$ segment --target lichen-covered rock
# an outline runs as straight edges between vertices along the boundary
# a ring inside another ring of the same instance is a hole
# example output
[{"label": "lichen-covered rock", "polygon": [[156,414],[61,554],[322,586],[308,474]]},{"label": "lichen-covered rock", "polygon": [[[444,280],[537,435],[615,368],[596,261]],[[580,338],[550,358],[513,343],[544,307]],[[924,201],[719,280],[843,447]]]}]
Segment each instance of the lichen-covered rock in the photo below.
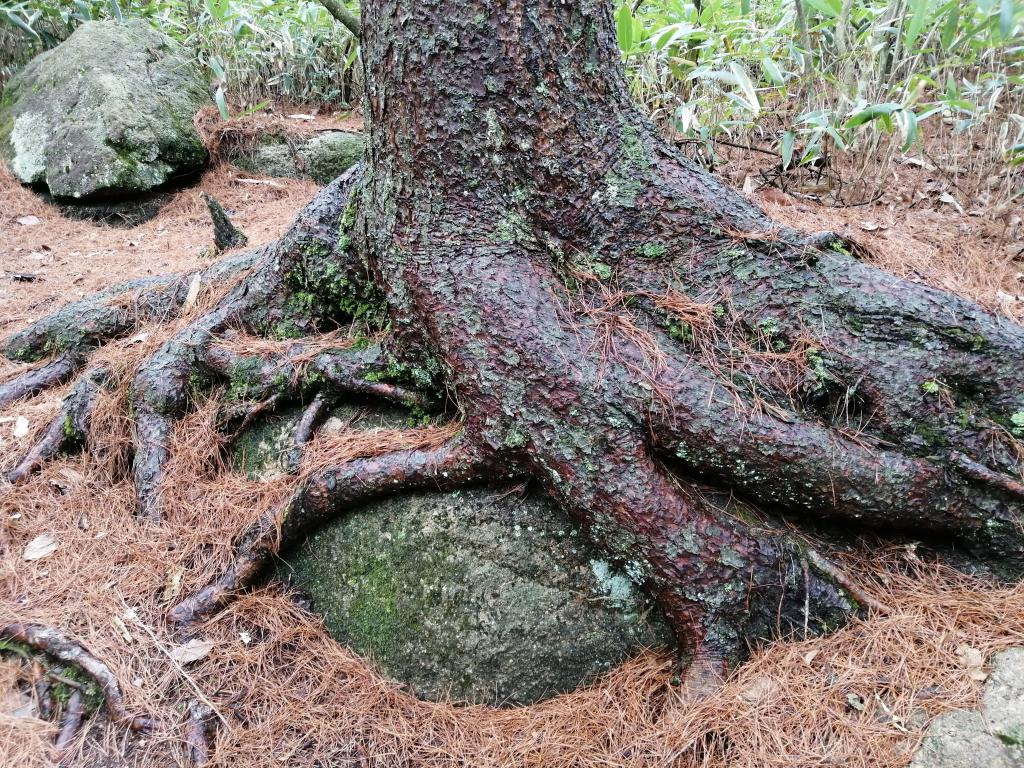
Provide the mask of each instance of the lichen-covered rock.
[{"label": "lichen-covered rock", "polygon": [[418,696],[504,704],[526,704],[573,689],[647,647],[670,645],[673,637],[659,614],[626,576],[594,553],[569,519],[549,501],[535,497],[519,498],[482,489],[448,493],[430,493],[394,498],[375,503],[315,533],[304,547],[290,556],[282,572],[311,599],[334,637],[375,661],[387,676],[407,684]]},{"label": "lichen-covered rock", "polygon": [[958,710],[942,715],[933,722],[910,768],[1024,768],[1024,648],[1014,648],[993,656],[991,674],[984,687],[981,708],[977,711]]},{"label": "lichen-covered rock", "polygon": [[[374,660],[385,675],[408,685],[418,696],[504,704],[524,704],[575,688],[647,647],[672,646],[675,640],[657,609],[625,575],[595,552],[565,514],[547,500],[533,496],[522,498],[481,489],[447,493],[436,492],[396,497],[372,504],[314,533],[302,548],[286,555],[274,578],[289,581],[309,598],[335,638]],[[289,451],[301,408],[295,407],[249,429],[235,445],[235,467],[251,476],[269,479],[282,473],[282,457]],[[322,430],[401,428],[411,416],[400,408],[344,404],[335,409]]]},{"label": "lichen-covered rock", "polygon": [[110,21],[84,23],[61,45],[36,57],[6,84],[0,103],[0,147],[16,176],[25,183],[43,186],[56,198],[93,199],[121,197],[151,190],[175,177],[196,171],[206,162],[206,151],[193,124],[194,113],[209,100],[207,86],[198,67],[175,42],[137,18],[122,24]]},{"label": "lichen-covered rock", "polygon": [[287,140],[272,135],[255,147],[230,153],[229,160],[239,167],[252,173],[273,177],[296,178],[309,178],[321,184],[327,184],[360,160],[364,154],[365,140],[361,133],[337,130],[323,132],[310,137]]}]

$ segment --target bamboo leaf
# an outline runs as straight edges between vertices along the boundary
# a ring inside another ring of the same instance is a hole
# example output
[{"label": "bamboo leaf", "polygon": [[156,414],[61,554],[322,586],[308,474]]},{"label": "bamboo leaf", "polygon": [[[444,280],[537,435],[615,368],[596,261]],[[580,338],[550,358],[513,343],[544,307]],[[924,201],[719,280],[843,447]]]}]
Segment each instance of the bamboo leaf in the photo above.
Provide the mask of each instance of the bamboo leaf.
[{"label": "bamboo leaf", "polygon": [[10,23],[26,32],[37,39],[41,39],[38,33],[33,29],[31,25],[26,22],[14,12],[6,9],[4,9],[5,18]]},{"label": "bamboo leaf", "polygon": [[1015,13],[1015,0],[1001,0],[999,20],[999,27],[1001,35],[1004,39],[1009,38],[1013,30],[1013,25]]},{"label": "bamboo leaf", "polygon": [[824,15],[829,18],[835,18],[840,15],[842,4],[842,0],[806,0],[807,4]]},{"label": "bamboo leaf", "polygon": [[944,49],[948,49],[955,38],[957,30],[959,24],[960,14],[959,0],[955,0],[951,4],[940,38],[941,43]]},{"label": "bamboo leaf", "polygon": [[223,120],[230,120],[230,114],[222,86],[218,86],[214,98],[220,114]]},{"label": "bamboo leaf", "polygon": [[904,45],[908,51],[913,50],[914,45],[928,19],[929,5],[929,0],[910,0],[908,10],[909,20],[904,35]]},{"label": "bamboo leaf", "polygon": [[780,86],[784,85],[785,80],[783,72],[776,62],[771,57],[763,57],[761,60],[761,67],[767,79],[775,85]]},{"label": "bamboo leaf", "polygon": [[897,103],[883,103],[869,106],[858,112],[848,119],[844,125],[845,129],[854,128],[876,119],[888,119],[893,112],[903,109],[902,105]]},{"label": "bamboo leaf", "polygon": [[788,169],[792,161],[795,141],[795,132],[787,130],[783,134],[781,144],[781,158],[783,171]]},{"label": "bamboo leaf", "polygon": [[621,5],[616,15],[617,29],[617,35],[620,49],[625,55],[629,55],[632,51],[634,42],[633,35],[634,28],[632,14],[628,3]]},{"label": "bamboo leaf", "polygon": [[737,85],[743,93],[749,109],[756,115],[760,112],[761,107],[759,98],[755,87],[745,70],[739,62],[735,61],[730,61],[729,68]]}]

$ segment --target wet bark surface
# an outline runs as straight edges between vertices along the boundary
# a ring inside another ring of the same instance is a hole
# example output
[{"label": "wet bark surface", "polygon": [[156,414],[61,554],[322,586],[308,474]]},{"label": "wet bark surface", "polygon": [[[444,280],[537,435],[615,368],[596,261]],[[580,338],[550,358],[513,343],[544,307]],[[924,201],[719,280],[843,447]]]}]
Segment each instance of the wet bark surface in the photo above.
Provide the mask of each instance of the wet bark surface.
[{"label": "wet bark surface", "polygon": [[[172,610],[171,620],[187,625],[221,606],[251,581],[284,543],[367,498],[415,488],[528,479],[559,503],[604,550],[660,602],[682,648],[716,669],[742,655],[748,640],[791,627],[827,630],[861,607],[841,572],[780,521],[783,516],[953,537],[1014,573],[1023,563],[1020,421],[1024,423],[1024,329],[963,299],[893,277],[859,261],[847,242],[828,233],[804,234],[778,226],[748,201],[681,157],[630,104],[608,5],[599,1],[381,0],[362,11],[362,55],[366,71],[367,159],[323,190],[279,242],[226,263],[200,280],[237,282],[213,310],[171,339],[140,368],[133,386],[140,513],[156,520],[171,428],[190,406],[189,383],[196,374],[245,386],[247,403],[265,409],[286,398],[310,403],[309,422],[295,448],[299,453],[317,425],[316,398],[347,392],[457,412],[463,429],[449,445],[357,461],[301,479],[292,498],[239,536],[235,563],[219,581]],[[139,322],[99,299],[70,306],[7,342],[9,356],[51,361],[0,388],[14,398],[70,376],[104,338],[128,333]],[[352,321],[368,335],[357,347],[329,350],[285,376],[308,340]],[[239,357],[220,343],[239,331],[281,339],[280,354]],[[143,287],[138,304],[156,311],[183,302],[188,280]],[[750,513],[721,510],[703,492],[709,486],[742,499]],[[73,318],[82,318],[73,337],[61,335]],[[44,445],[30,463],[55,453]]]}]

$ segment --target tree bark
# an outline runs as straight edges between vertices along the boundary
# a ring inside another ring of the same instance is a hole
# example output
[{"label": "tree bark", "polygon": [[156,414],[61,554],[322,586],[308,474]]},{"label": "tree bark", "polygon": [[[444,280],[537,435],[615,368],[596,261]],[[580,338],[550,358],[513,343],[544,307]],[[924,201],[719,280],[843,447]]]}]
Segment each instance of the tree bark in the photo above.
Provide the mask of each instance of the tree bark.
[{"label": "tree bark", "polygon": [[[692,477],[715,480],[774,510],[864,518],[875,524],[958,530],[976,544],[1001,547],[1020,514],[1019,496],[963,478],[937,443],[947,440],[985,454],[990,429],[1022,407],[1022,329],[946,294],[898,280],[856,261],[837,237],[810,238],[777,226],[746,200],[677,155],[629,102],[607,3],[395,1],[374,3],[362,15],[370,142],[360,221],[365,254],[403,343],[439,358],[465,412],[467,431],[532,475],[586,526],[593,537],[656,593],[684,639],[712,654],[734,655],[745,635],[767,630],[755,607],[760,589],[773,593],[766,603],[803,602],[799,546],[713,510],[669,476],[661,462],[670,453]],[[718,340],[709,358],[669,338],[673,320],[650,299],[676,290],[691,298],[715,295],[741,335],[756,336],[758,329],[787,349],[811,332],[815,337],[802,362],[812,368],[808,391],[788,396],[746,372],[724,383],[715,363],[743,344]],[[927,390],[946,386],[954,402],[984,401],[960,427]],[[824,624],[845,602],[822,581],[819,604]],[[866,438],[846,438],[837,408],[853,419]],[[1000,470],[1015,471],[1019,460],[1008,442]],[[604,303],[613,318],[586,311]],[[756,401],[766,401],[772,409],[756,415]]]}]

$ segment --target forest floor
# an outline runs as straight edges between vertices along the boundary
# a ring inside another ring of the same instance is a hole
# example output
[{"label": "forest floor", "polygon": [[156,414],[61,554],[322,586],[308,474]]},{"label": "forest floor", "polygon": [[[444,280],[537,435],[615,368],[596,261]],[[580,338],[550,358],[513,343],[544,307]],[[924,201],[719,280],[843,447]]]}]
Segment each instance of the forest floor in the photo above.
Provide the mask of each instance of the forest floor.
[{"label": "forest floor", "polygon": [[[850,566],[889,609],[822,638],[794,638],[760,649],[711,700],[688,703],[673,683],[674,663],[664,652],[647,652],[582,690],[519,710],[421,702],[375,672],[372,665],[331,640],[319,621],[273,586],[253,591],[202,627],[198,643],[186,648],[161,621],[168,603],[207,581],[228,559],[232,534],[287,490],[279,481],[246,480],[219,461],[210,401],[182,422],[174,441],[181,451],[170,467],[176,494],[165,525],[140,524],[132,515],[132,493],[123,473],[129,426],[123,403],[113,395],[101,410],[110,433],[85,456],[55,462],[23,487],[0,486],[0,623],[38,620],[71,632],[116,672],[131,711],[155,714],[162,724],[154,735],[127,738],[123,727],[93,716],[60,758],[63,765],[186,765],[183,706],[207,698],[216,711],[213,764],[237,768],[272,765],[662,766],[905,766],[929,720],[943,711],[976,703],[990,653],[1024,642],[1024,589],[987,584],[918,558],[913,547],[890,547]],[[259,178],[222,164],[172,197],[155,218],[130,230],[68,219],[5,174],[0,179],[0,334],[11,333],[63,304],[122,280],[191,269],[208,264],[212,232],[200,190],[217,197],[254,246],[279,236],[317,187],[309,181]],[[735,149],[718,172],[786,224],[809,230],[829,229],[855,240],[877,264],[894,272],[969,296],[994,310],[1024,321],[1024,260],[1019,209],[973,206],[924,164],[899,165],[880,200],[856,207],[834,208],[815,202],[806,179],[779,189],[756,189],[765,158]],[[34,667],[10,655],[0,665],[0,765],[51,766],[58,758],[51,744],[57,726],[42,720],[30,685]],[[45,393],[0,412],[0,469],[9,467],[54,412],[65,389]],[[125,374],[187,315],[104,348]],[[346,444],[352,457],[368,450],[366,436],[342,433],[323,438]],[[19,368],[0,362],[0,377]]]}]

